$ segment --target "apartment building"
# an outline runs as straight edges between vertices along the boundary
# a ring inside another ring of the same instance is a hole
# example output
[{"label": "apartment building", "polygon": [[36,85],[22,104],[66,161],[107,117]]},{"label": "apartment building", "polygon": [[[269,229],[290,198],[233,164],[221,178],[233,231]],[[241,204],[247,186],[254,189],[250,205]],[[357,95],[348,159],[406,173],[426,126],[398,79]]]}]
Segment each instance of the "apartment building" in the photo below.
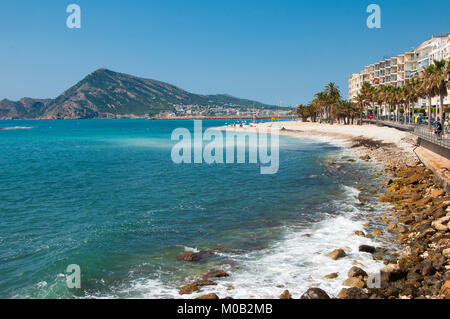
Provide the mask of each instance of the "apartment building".
[{"label": "apartment building", "polygon": [[[398,86],[404,86],[406,82],[413,78],[418,77],[422,74],[423,70],[435,60],[450,59],[450,32],[445,35],[434,36],[430,39],[422,43],[418,48],[413,51],[409,51],[394,57],[388,57],[381,61],[367,66],[359,73],[352,74],[349,79],[349,100],[354,100],[362,86],[364,82],[369,82],[372,86],[380,87],[385,85]],[[418,106],[426,106],[429,100],[418,100]],[[434,98],[431,105],[435,106],[439,103],[438,98]],[[450,98],[448,95],[444,100],[444,104],[450,104]]]}]

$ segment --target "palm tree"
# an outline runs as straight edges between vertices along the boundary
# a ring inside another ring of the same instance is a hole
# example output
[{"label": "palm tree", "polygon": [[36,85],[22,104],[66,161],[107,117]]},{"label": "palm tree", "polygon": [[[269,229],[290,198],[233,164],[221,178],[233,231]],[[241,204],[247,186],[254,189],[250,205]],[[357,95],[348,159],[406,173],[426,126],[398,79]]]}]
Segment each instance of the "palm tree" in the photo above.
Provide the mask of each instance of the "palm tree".
[{"label": "palm tree", "polygon": [[333,123],[333,118],[336,113],[336,112],[335,108],[338,107],[338,104],[341,98],[339,88],[334,82],[330,82],[330,83],[326,85],[324,92],[327,96],[327,103],[328,101],[327,110],[328,115],[327,119],[332,121]]},{"label": "palm tree", "polygon": [[360,123],[362,126],[362,119],[363,111],[366,111],[366,107],[368,102],[370,102],[373,98],[373,90],[371,84],[368,82],[364,82],[360,90],[360,92],[359,94],[364,101],[362,104],[361,105],[360,101],[357,97],[358,104],[360,104],[360,106],[362,105],[362,109],[360,111],[360,117],[361,123]]},{"label": "palm tree", "polygon": [[448,63],[444,60],[434,60],[434,66],[435,66],[433,74],[431,78],[431,85],[433,88],[434,96],[439,96],[439,117],[442,124],[444,122],[443,115],[444,115],[443,108],[443,101],[444,97],[448,94],[446,82],[447,78],[447,74],[446,73],[447,69],[446,64]]},{"label": "palm tree", "polygon": [[411,119],[410,115],[411,111],[411,106],[413,111],[412,114],[412,118],[414,118],[415,114],[414,106],[417,102],[419,98],[420,97],[424,95],[421,91],[421,83],[420,81],[413,78],[409,81],[406,84],[404,88],[405,100],[407,104],[407,108],[409,109],[408,113],[409,119],[408,123],[411,123]]},{"label": "palm tree", "polygon": [[422,76],[423,80],[422,82],[421,89],[428,99],[427,113],[429,118],[428,123],[428,129],[431,129],[431,115],[432,97],[435,96],[435,88],[432,83],[432,79],[434,75],[435,71],[435,65],[431,64],[424,70]]}]

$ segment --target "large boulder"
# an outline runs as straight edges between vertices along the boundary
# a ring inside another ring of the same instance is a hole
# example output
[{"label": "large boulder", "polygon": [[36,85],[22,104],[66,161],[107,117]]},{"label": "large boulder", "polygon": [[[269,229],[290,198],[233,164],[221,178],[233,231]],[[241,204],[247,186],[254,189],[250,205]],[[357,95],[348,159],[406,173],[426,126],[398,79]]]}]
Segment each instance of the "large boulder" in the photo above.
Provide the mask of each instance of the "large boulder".
[{"label": "large boulder", "polygon": [[310,288],[302,295],[300,299],[330,299],[330,298],[327,293],[323,290],[319,288]]},{"label": "large boulder", "polygon": [[208,280],[212,278],[217,278],[228,277],[229,275],[229,274],[222,270],[217,270],[209,272],[203,276],[203,280]]},{"label": "large boulder", "polygon": [[332,258],[333,260],[337,260],[337,259],[345,257],[346,255],[345,251],[342,249],[337,249],[335,250],[325,256]]},{"label": "large boulder", "polygon": [[176,257],[177,260],[190,261],[196,261],[200,259],[199,255],[195,253],[191,252],[184,252]]},{"label": "large boulder", "polygon": [[197,286],[195,284],[191,283],[192,284],[188,284],[180,288],[179,294],[182,295],[187,294],[191,294],[195,292],[198,292],[199,290]]},{"label": "large boulder", "polygon": [[354,266],[348,272],[348,277],[351,278],[355,277],[356,278],[360,277],[361,278],[368,277],[368,274],[362,269],[358,267]]},{"label": "large boulder", "polygon": [[279,297],[279,299],[292,299],[292,297],[289,291],[287,290],[285,290]]},{"label": "large boulder", "polygon": [[219,297],[214,293],[209,293],[211,294],[207,294],[196,298],[197,299],[219,299]]},{"label": "large boulder", "polygon": [[217,283],[213,281],[209,280],[197,280],[193,283],[198,287],[209,286],[217,285]]},{"label": "large boulder", "polygon": [[359,251],[361,252],[374,253],[375,253],[376,249],[375,247],[367,245],[360,245],[359,247]]},{"label": "large boulder", "polygon": [[338,297],[340,299],[368,299],[368,294],[364,292],[361,288],[353,287],[349,288],[344,288],[339,292]]},{"label": "large boulder", "polygon": [[365,281],[359,278],[355,277],[350,277],[352,278],[348,278],[344,283],[345,286],[351,287],[364,288],[366,284]]}]

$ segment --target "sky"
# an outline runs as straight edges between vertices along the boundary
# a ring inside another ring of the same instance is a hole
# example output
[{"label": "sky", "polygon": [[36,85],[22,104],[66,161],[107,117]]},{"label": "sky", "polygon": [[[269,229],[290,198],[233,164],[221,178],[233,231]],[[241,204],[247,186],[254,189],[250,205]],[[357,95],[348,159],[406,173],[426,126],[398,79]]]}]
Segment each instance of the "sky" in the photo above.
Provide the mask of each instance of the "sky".
[{"label": "sky", "polygon": [[[121,0],[39,0],[0,0],[0,99],[18,100],[23,97],[54,98],[96,69],[103,67],[120,72],[167,82],[194,93],[205,94],[225,93],[270,104],[294,105],[311,101],[315,93],[322,90],[328,82],[335,82],[340,88],[344,97],[348,96],[348,76],[358,72],[366,65],[381,60],[384,56],[397,55],[418,46],[433,35],[450,32],[450,0],[333,0],[304,1],[300,0],[221,0]],[[67,16],[66,7],[73,2],[81,7],[81,29],[69,29],[66,24]],[[368,29],[366,22],[368,17],[367,6],[374,3],[381,7],[381,29]]]}]

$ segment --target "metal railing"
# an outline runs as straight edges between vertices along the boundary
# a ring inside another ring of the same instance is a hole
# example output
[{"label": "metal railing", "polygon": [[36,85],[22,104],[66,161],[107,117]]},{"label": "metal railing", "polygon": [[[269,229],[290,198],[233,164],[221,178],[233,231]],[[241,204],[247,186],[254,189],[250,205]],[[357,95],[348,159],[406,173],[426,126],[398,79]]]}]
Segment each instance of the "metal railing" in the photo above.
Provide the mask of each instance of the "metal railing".
[{"label": "metal railing", "polygon": [[427,124],[412,124],[390,121],[381,120],[377,120],[373,119],[374,120],[365,120],[365,122],[380,125],[396,128],[405,131],[407,131],[417,136],[422,139],[445,148],[450,149],[450,131],[443,131],[441,135],[439,136],[435,133],[433,129],[429,129]]},{"label": "metal railing", "polygon": [[422,139],[427,141],[445,148],[450,149],[450,133],[449,131],[445,132],[439,136],[435,134],[433,130],[430,131],[427,126],[421,125],[416,125],[413,132],[412,133]]}]

